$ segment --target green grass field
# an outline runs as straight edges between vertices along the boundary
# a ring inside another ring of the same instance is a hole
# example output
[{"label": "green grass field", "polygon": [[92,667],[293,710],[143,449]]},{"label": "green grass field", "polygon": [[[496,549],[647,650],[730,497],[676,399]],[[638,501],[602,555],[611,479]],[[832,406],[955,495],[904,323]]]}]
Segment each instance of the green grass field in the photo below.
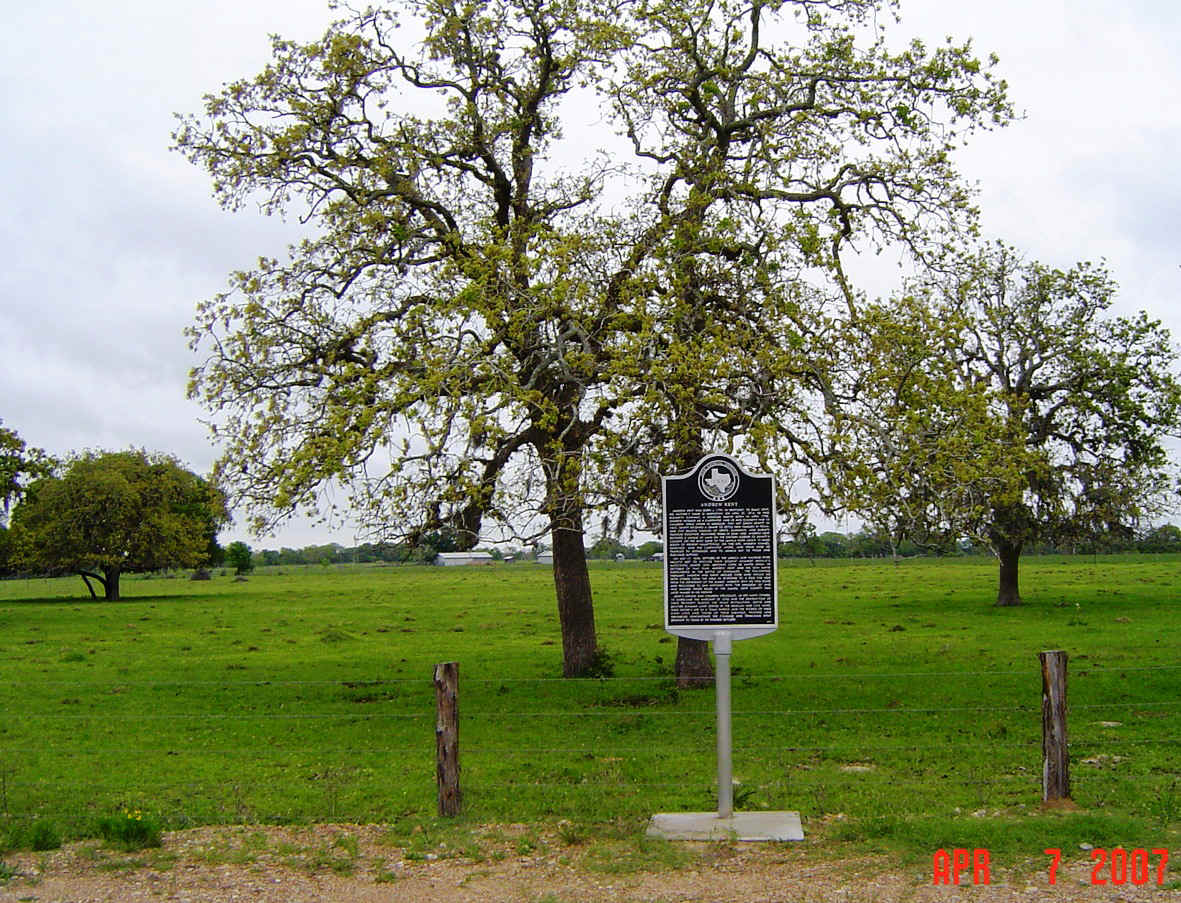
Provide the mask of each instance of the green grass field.
[{"label": "green grass field", "polygon": [[[565,681],[548,569],[527,563],[484,568],[312,567],[201,582],[157,577],[125,579],[123,602],[91,602],[78,578],[0,582],[0,843],[19,844],[34,822],[52,822],[66,837],[86,834],[100,818],[128,808],[150,812],[165,824],[430,821],[435,810],[433,665],[460,661],[460,742],[466,822],[569,821],[640,826],[652,812],[714,809],[713,692],[676,690],[669,676],[676,643],[663,632],[659,565],[592,563],[599,634],[616,667],[612,680]],[[734,763],[739,809],[798,809],[810,834],[865,845],[1010,847],[1025,854],[1079,842],[1133,848],[1178,844],[1181,809],[1181,558],[1130,557],[1031,558],[1023,563],[1024,608],[995,609],[995,565],[988,560],[780,563],[780,629],[774,635],[737,644],[734,653]],[[1068,650],[1072,778],[1078,813],[1040,813],[1040,650]]]}]

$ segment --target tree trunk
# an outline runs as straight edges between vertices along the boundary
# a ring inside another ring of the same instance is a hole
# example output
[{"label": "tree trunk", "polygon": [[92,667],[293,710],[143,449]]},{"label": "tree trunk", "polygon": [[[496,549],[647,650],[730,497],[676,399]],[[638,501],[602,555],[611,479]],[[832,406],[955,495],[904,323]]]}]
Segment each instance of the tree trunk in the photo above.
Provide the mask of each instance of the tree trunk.
[{"label": "tree trunk", "polygon": [[580,512],[564,517],[565,524],[556,524],[552,531],[554,579],[563,647],[563,676],[568,677],[586,676],[596,662],[598,650],[591,588],[586,558]]},{"label": "tree trunk", "polygon": [[[703,688],[712,685],[715,675],[708,642],[678,636],[674,670],[677,687],[682,689]],[[682,434],[676,441],[676,454],[677,472],[688,472],[704,456],[703,429],[698,425]],[[693,423],[700,424],[703,418],[699,410],[695,410],[691,416]],[[704,328],[704,323],[697,323],[693,335],[699,335]]]},{"label": "tree trunk", "polygon": [[1019,559],[1022,548],[1022,543],[1002,542],[997,542],[997,554],[999,561],[999,579],[998,592],[996,606],[1014,606],[1022,604],[1023,600],[1020,596],[1018,578]]},{"label": "tree trunk", "polygon": [[91,581],[91,577],[102,583],[102,579],[99,575],[83,571],[80,571],[79,573],[91,595],[92,599],[97,600],[98,596]]},{"label": "tree trunk", "polygon": [[119,601],[120,597],[120,576],[121,570],[117,567],[107,567],[103,569],[104,571],[105,597],[107,601]]},{"label": "tree trunk", "polygon": [[554,581],[563,649],[563,676],[568,677],[590,676],[599,659],[591,587],[587,565],[582,514],[581,475],[581,449],[577,431],[571,430],[560,440],[537,445],[546,477],[546,512],[549,518],[552,543]]},{"label": "tree trunk", "polygon": [[104,587],[104,597],[106,601],[120,601],[119,581],[122,568],[116,567],[103,567],[101,575],[92,571],[79,570],[78,572],[86,584],[93,598],[98,599],[90,579],[98,581]]},{"label": "tree trunk", "polygon": [[678,637],[675,670],[677,687],[682,689],[703,688],[712,684],[714,676],[713,666],[709,653],[709,641]]}]

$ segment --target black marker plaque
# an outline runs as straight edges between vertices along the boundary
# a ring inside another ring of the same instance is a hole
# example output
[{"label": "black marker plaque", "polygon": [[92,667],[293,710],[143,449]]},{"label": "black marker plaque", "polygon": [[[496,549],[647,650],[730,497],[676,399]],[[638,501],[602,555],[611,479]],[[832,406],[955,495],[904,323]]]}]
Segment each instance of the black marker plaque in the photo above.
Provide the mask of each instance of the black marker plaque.
[{"label": "black marker plaque", "polygon": [[777,624],[776,585],[776,538],[774,477],[747,473],[735,460],[725,455],[707,455],[689,474],[663,477],[664,525],[665,628],[675,633],[681,628],[775,628]]}]

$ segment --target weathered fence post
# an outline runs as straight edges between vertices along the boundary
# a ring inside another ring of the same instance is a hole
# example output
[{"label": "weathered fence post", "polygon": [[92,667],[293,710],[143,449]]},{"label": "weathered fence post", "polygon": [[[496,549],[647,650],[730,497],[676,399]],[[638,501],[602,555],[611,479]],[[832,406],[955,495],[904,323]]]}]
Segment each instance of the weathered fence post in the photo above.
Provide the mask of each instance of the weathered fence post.
[{"label": "weathered fence post", "polygon": [[1067,704],[1066,700],[1068,655],[1064,650],[1040,652],[1043,687],[1042,700],[1043,739],[1043,802],[1048,803],[1058,800],[1070,800],[1069,759],[1067,732]]},{"label": "weathered fence post", "polygon": [[436,664],[434,675],[437,709],[436,736],[438,802],[439,816],[454,816],[460,814],[462,799],[459,778],[460,773],[458,747],[458,662]]}]

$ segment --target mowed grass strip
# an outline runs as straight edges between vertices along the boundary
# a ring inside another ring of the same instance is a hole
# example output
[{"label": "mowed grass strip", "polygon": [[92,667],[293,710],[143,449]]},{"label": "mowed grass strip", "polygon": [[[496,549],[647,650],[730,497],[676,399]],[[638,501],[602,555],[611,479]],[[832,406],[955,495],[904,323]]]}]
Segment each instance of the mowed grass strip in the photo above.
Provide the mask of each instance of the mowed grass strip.
[{"label": "mowed grass strip", "polygon": [[[600,638],[616,668],[612,680],[564,681],[549,569],[527,564],[458,568],[336,566],[263,570],[246,581],[129,578],[121,603],[91,602],[78,579],[0,581],[0,818],[11,827],[49,819],[71,836],[124,807],[152,813],[170,827],[229,822],[378,821],[429,818],[435,810],[433,664],[460,661],[460,744],[466,816],[485,823],[553,819],[639,823],[655,812],[714,808],[713,691],[677,691],[670,677],[676,642],[663,632],[659,565],[592,563]],[[1181,678],[1176,627],[1181,608],[1181,559],[1155,556],[1030,558],[1023,565],[1024,608],[994,609],[995,564],[986,559],[780,563],[780,629],[775,635],[737,644],[733,658],[736,799],[740,809],[798,809],[809,830],[870,844],[892,838],[912,844],[1038,810],[1040,798],[1040,650],[1068,650],[1074,795],[1087,817],[1157,845],[1175,833],[1181,807]]]}]

